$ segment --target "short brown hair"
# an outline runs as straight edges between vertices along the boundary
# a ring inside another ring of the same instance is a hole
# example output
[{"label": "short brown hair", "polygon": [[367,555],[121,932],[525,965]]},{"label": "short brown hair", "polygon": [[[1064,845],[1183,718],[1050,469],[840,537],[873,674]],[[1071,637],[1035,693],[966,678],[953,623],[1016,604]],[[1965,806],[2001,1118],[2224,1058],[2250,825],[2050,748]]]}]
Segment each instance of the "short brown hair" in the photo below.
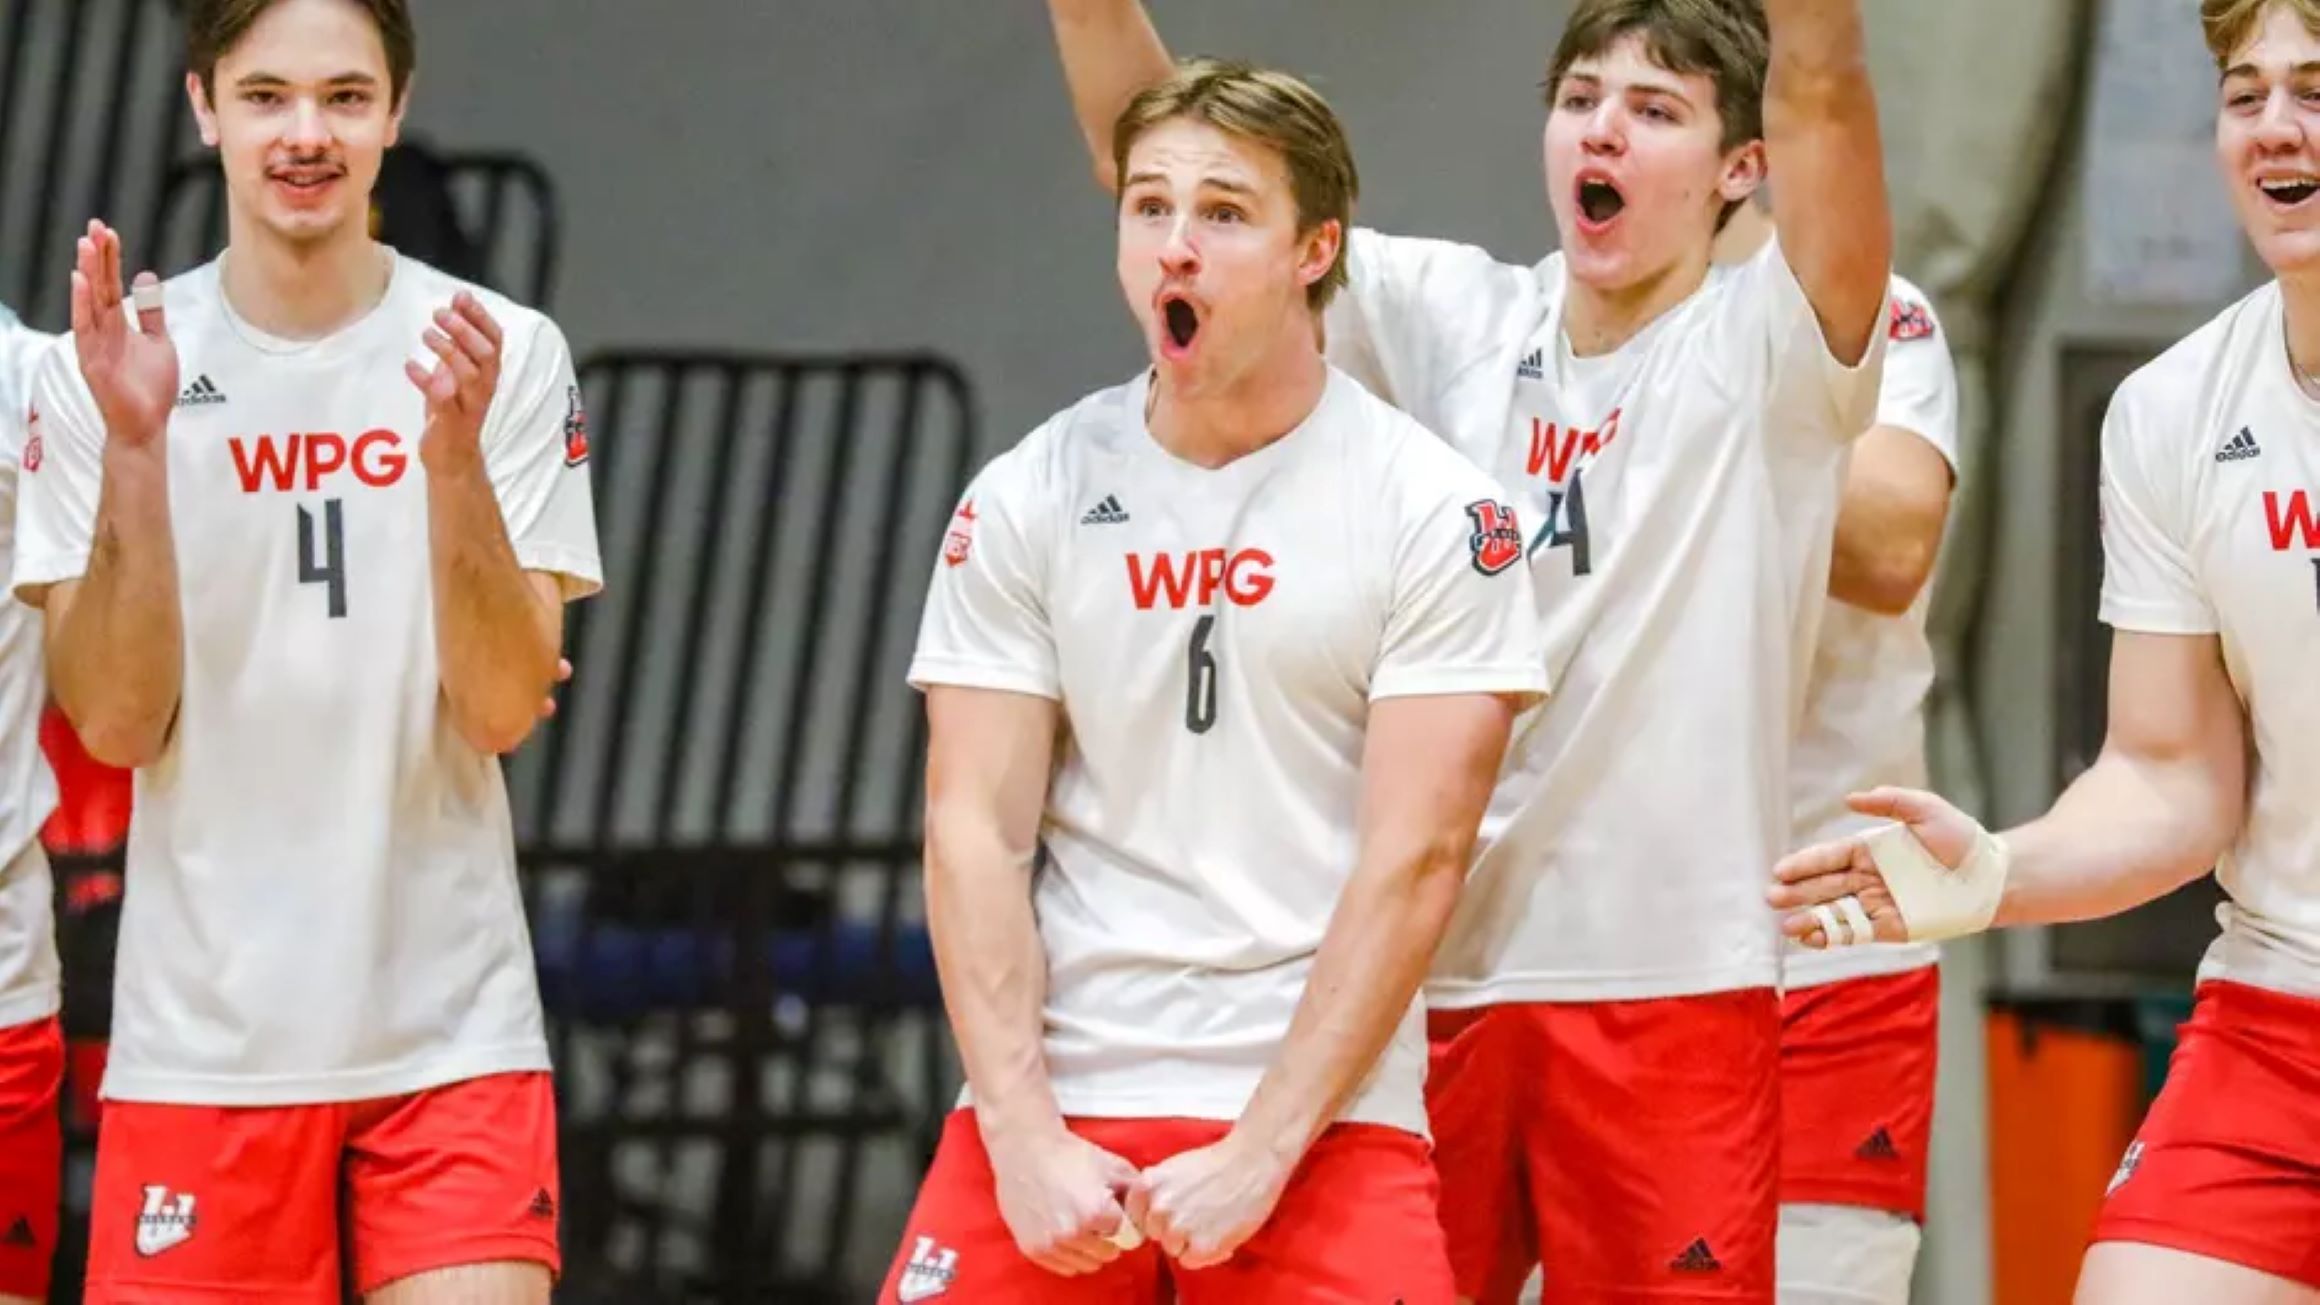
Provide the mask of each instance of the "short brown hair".
[{"label": "short brown hair", "polygon": [[2220,70],[2228,66],[2232,54],[2250,39],[2263,17],[2275,4],[2287,6],[2314,34],[2320,34],[2320,0],[2200,0],[2200,18],[2206,42]]},{"label": "short brown hair", "polygon": [[[187,65],[214,103],[213,79],[216,65],[279,0],[189,0],[186,19]],[[406,0],[348,0],[366,12],[378,28],[387,59],[390,85],[390,104],[400,106],[416,64],[415,29]]]},{"label": "short brown hair", "polygon": [[[1179,63],[1174,76],[1137,94],[1118,118],[1113,134],[1113,162],[1122,187],[1126,184],[1128,154],[1137,139],[1162,123],[1179,118],[1192,118],[1278,151],[1286,160],[1301,234],[1333,220],[1348,234],[1360,183],[1348,139],[1338,116],[1314,89],[1290,74],[1234,61],[1192,58]],[[1347,281],[1346,250],[1350,240],[1341,240],[1336,260],[1325,275],[1306,288],[1310,307],[1319,312]]]},{"label": "short brown hair", "polygon": [[1648,59],[1672,73],[1707,77],[1715,88],[1724,149],[1729,151],[1763,136],[1763,100],[1769,57],[1769,32],[1760,0],[1579,0],[1553,55],[1545,87],[1551,101],[1563,77],[1577,61],[1602,56],[1628,35],[1641,33]]}]

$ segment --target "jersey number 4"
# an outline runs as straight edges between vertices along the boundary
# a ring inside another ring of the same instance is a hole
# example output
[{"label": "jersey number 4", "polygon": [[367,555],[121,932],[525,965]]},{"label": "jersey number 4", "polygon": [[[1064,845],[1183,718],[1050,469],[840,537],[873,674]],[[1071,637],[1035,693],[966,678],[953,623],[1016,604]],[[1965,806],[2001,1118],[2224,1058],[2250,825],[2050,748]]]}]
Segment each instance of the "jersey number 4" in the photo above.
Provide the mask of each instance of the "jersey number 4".
[{"label": "jersey number 4", "polygon": [[330,499],[323,502],[319,549],[315,516],[304,506],[297,507],[299,584],[326,584],[328,615],[332,619],[344,618],[347,612],[342,509],[341,499]]},{"label": "jersey number 4", "polygon": [[1574,471],[1566,489],[1551,491],[1545,523],[1531,550],[1570,546],[1573,576],[1588,576],[1591,571],[1591,552],[1582,473]]}]

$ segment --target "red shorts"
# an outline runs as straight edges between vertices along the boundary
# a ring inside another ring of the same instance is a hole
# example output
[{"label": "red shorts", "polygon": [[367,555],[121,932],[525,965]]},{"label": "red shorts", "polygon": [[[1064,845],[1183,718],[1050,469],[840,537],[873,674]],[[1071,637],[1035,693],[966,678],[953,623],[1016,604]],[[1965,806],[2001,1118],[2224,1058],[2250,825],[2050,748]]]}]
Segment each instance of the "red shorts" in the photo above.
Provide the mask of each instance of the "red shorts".
[{"label": "red shorts", "polygon": [[1533,1264],[1544,1265],[1545,1302],[1773,1301],[1777,1210],[1779,1002],[1770,988],[1652,1000],[1514,1004],[1431,1012],[1428,1102],[1443,1190],[1441,1208],[1460,1295],[1487,1305],[1513,1301]]},{"label": "red shorts", "polygon": [[[1435,1207],[1438,1187],[1423,1138],[1382,1125],[1342,1124],[1328,1128],[1306,1155],[1267,1223],[1224,1264],[1190,1272],[1165,1264],[1155,1243],[1124,1254],[1096,1273],[1066,1278],[1034,1265],[1019,1252],[1000,1214],[990,1162],[970,1110],[952,1113],[878,1300],[881,1305],[924,1300],[1003,1301],[1013,1305],[1146,1305],[1171,1299],[1185,1305],[1239,1305],[1290,1300],[1304,1305],[1451,1305],[1453,1294]],[[1204,1119],[1068,1119],[1071,1131],[1141,1168],[1220,1139],[1230,1125]]]},{"label": "red shorts", "polygon": [[64,1045],[59,1021],[52,1017],[0,1030],[0,1295],[46,1299],[59,1226],[62,1164],[60,1093],[64,1062]]},{"label": "red shorts", "polygon": [[2220,1259],[2320,1289],[2320,1107],[2320,1001],[2216,980],[2200,985],[2191,1018],[2182,1028],[2164,1087],[2121,1165],[2092,1232],[2092,1240],[2143,1243]]},{"label": "red shorts", "polygon": [[1905,973],[1843,980],[1787,993],[1781,1045],[1781,1201],[1866,1207],[1923,1220],[1937,1062],[1940,982],[1938,968],[1929,966]]},{"label": "red shorts", "polygon": [[342,1299],[342,1232],[356,1290],[365,1293],[419,1272],[465,1264],[526,1260],[559,1270],[555,1108],[551,1080],[544,1072],[487,1076],[395,1098],[323,1105],[239,1108],[108,1101],[100,1136],[92,1214],[89,1305],[234,1301],[334,1305]]}]

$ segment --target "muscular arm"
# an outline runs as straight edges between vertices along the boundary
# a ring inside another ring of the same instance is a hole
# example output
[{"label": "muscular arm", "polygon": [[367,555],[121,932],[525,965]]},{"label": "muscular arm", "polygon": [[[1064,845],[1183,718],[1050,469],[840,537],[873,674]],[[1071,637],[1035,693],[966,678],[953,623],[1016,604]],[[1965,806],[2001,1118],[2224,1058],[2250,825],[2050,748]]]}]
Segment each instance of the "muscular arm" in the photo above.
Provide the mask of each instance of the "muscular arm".
[{"label": "muscular arm", "polygon": [[1035,1135],[1064,1130],[1043,1060],[1042,1025],[1047,964],[1033,915],[1030,880],[1058,722],[1057,704],[1046,698],[1000,691],[937,685],[925,695],[930,730],[925,818],[925,891],[929,924],[942,992],[985,1137]]},{"label": "muscular arm", "polygon": [[1073,105],[1100,186],[1109,194],[1117,191],[1112,135],[1119,116],[1139,92],[1169,77],[1174,65],[1140,0],[1049,0],[1049,9]]},{"label": "muscular arm", "polygon": [[523,571],[516,558],[499,504],[480,456],[432,456],[426,471],[433,600],[441,683],[457,729],[472,746],[489,754],[513,751],[538,720],[540,703],[552,691],[562,639],[562,597],[556,577]]},{"label": "muscular arm", "polygon": [[1365,744],[1359,860],[1332,917],[1289,1031],[1236,1127],[1284,1160],[1301,1156],[1338,1113],[1383,1050],[1417,990],[1462,888],[1477,829],[1503,756],[1514,712],[1508,700],[1483,694],[1384,699],[1372,707]]},{"label": "muscular arm", "polygon": [[103,450],[102,485],[87,567],[83,577],[25,595],[43,609],[48,675],[52,691],[92,756],[105,764],[129,769],[148,765],[160,756],[179,703],[183,666],[183,637],[177,567],[169,506],[166,444],[157,437],[140,445],[110,439]]},{"label": "muscular arm", "polygon": [[1765,0],[1772,41],[1763,113],[1778,237],[1836,358],[1847,366],[1860,361],[1872,343],[1887,289],[1892,238],[1873,88],[1869,76],[1859,0]]},{"label": "muscular arm", "polygon": [[1938,554],[1951,495],[1952,479],[1949,465],[1938,450],[1910,430],[1879,425],[1855,443],[1836,525],[1829,588],[1830,596],[1853,606],[1892,617],[1906,613],[1930,576]]},{"label": "muscular arm", "polygon": [[2114,639],[2108,696],[2109,725],[2103,750],[2094,765],[2076,779],[2044,817],[2004,834],[2012,861],[1995,926],[2079,921],[2116,914],[2166,894],[2207,872],[2238,833],[2245,807],[2245,728],[2241,705],[2228,680],[2216,637],[2121,632]]}]

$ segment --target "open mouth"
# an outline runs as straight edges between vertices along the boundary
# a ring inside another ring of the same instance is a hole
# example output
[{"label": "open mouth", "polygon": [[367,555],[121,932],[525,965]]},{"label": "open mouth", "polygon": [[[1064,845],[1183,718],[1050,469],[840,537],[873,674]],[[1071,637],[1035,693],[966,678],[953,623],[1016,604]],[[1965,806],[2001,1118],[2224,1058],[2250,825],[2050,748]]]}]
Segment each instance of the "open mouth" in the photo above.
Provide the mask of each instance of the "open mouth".
[{"label": "open mouth", "polygon": [[1623,211],[1625,203],[1624,197],[1618,189],[1608,181],[1597,179],[1585,179],[1579,183],[1577,198],[1579,212],[1588,223],[1598,225],[1608,223]]},{"label": "open mouth", "polygon": [[2286,207],[2294,207],[2302,204],[2320,192],[2320,179],[2308,176],[2293,176],[2268,178],[2258,181],[2258,188],[2269,200]]},{"label": "open mouth", "polygon": [[1189,301],[1172,297],[1163,301],[1162,309],[1165,330],[1169,340],[1179,350],[1188,348],[1200,329],[1198,312]]}]

